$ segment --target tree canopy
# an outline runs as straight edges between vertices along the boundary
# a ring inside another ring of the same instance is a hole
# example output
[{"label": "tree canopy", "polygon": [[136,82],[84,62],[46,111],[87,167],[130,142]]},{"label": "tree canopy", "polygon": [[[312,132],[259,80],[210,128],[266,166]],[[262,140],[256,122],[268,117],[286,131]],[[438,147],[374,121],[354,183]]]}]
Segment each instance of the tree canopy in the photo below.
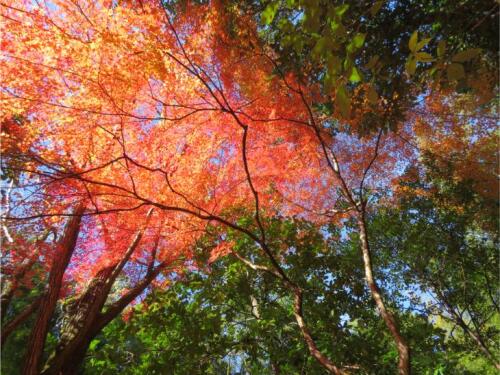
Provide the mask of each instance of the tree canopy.
[{"label": "tree canopy", "polygon": [[495,373],[500,367],[498,347],[498,135],[497,126],[498,52],[498,6],[497,2],[412,1],[336,2],[316,0],[222,1],[7,0],[0,4],[1,23],[2,229],[2,372],[26,374],[128,373],[221,374],[372,374]]}]

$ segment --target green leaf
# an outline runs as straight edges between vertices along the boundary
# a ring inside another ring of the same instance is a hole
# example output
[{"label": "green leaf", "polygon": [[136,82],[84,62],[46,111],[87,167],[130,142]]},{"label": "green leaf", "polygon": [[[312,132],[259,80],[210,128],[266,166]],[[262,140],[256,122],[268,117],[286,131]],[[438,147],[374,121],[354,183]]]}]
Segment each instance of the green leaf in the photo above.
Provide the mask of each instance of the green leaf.
[{"label": "green leaf", "polygon": [[412,56],[410,56],[407,61],[406,64],[406,69],[407,73],[411,76],[411,75],[415,74],[416,68],[416,64],[417,60]]},{"label": "green leaf", "polygon": [[322,37],[320,38],[319,38],[311,52],[312,56],[315,60],[318,60],[322,55],[325,50],[325,48],[327,44],[327,37]]},{"label": "green leaf", "polygon": [[348,45],[346,49],[348,54],[353,54],[363,46],[365,40],[366,34],[361,33],[357,33],[353,38]]},{"label": "green leaf", "polygon": [[438,70],[439,69],[435,66],[433,67],[429,70],[429,75],[431,76],[435,75]]},{"label": "green leaf", "polygon": [[344,4],[334,8],[335,15],[341,18],[349,8],[349,4]]},{"label": "green leaf", "polygon": [[449,81],[459,80],[465,77],[465,73],[464,68],[462,64],[455,63],[451,63],[447,68],[447,76]]},{"label": "green leaf", "polygon": [[343,24],[334,20],[334,21],[331,22],[331,29],[333,33],[333,35],[339,38],[343,37],[346,33],[346,30]]},{"label": "green leaf", "polygon": [[89,351],[93,351],[97,346],[100,342],[100,340],[96,340],[98,339],[94,340],[90,343],[89,347]]},{"label": "green leaf", "polygon": [[282,18],[278,22],[278,26],[280,30],[286,34],[286,33],[290,33],[293,32],[294,28],[294,26],[290,20]]},{"label": "green leaf", "polygon": [[372,85],[370,85],[367,91],[367,97],[370,103],[375,104],[377,103],[379,98],[378,94],[375,89]]},{"label": "green leaf", "polygon": [[429,43],[432,39],[433,38],[425,38],[416,44],[415,50],[418,51],[419,51]]},{"label": "green leaf", "polygon": [[264,10],[262,14],[261,19],[263,24],[268,25],[272,22],[276,14],[279,7],[279,3],[278,1],[274,1],[274,2],[269,3]]},{"label": "green leaf", "polygon": [[329,73],[327,73],[324,78],[323,81],[325,91],[330,92],[333,90],[335,83],[335,77],[333,76]]},{"label": "green leaf", "polygon": [[357,69],[356,67],[353,67],[349,76],[349,80],[354,83],[360,82],[362,78],[360,73]]},{"label": "green leaf", "polygon": [[416,52],[416,50],[418,39],[418,31],[414,31],[410,38],[409,43],[409,48],[412,52]]},{"label": "green leaf", "polygon": [[375,16],[379,11],[385,2],[385,0],[380,0],[375,2],[370,9],[370,12],[371,16]]},{"label": "green leaf", "polygon": [[349,73],[354,65],[353,60],[348,56],[347,56],[343,63],[344,70]]},{"label": "green leaf", "polygon": [[474,58],[480,54],[481,50],[476,48],[474,49],[469,49],[458,53],[453,56],[452,59],[453,62],[465,62],[470,60]]},{"label": "green leaf", "polygon": [[287,47],[293,44],[294,38],[293,39],[291,35],[285,35],[282,39],[281,41],[283,46],[286,47]]},{"label": "green leaf", "polygon": [[446,41],[444,40],[440,40],[437,47],[437,56],[439,57],[443,57],[446,51]]},{"label": "green leaf", "polygon": [[302,51],[304,47],[304,40],[301,38],[296,38],[292,44],[294,49],[296,53],[300,54]]},{"label": "green leaf", "polygon": [[430,62],[434,61],[433,57],[429,53],[423,52],[417,52],[415,56],[417,61],[424,62]]},{"label": "green leaf", "polygon": [[348,95],[344,85],[342,85],[338,87],[336,94],[336,105],[338,105],[338,107],[342,116],[346,119],[348,119],[350,115],[350,99]]},{"label": "green leaf", "polygon": [[318,14],[318,12],[307,12],[305,15],[303,25],[304,25],[304,29],[305,31],[310,33],[314,33],[318,32],[320,25],[320,20]]},{"label": "green leaf", "polygon": [[366,36],[367,35],[363,33],[359,33],[355,35],[352,41],[355,47],[359,49],[360,48],[362,47],[365,41]]}]

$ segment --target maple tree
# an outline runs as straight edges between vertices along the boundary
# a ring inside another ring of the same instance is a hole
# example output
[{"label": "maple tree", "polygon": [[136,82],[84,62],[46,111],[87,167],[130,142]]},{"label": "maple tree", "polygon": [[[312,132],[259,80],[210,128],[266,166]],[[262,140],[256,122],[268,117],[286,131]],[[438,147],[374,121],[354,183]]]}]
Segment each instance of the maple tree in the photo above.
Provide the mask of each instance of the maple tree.
[{"label": "maple tree", "polygon": [[[165,40],[158,40],[162,23],[157,22],[163,9],[156,7],[139,14],[127,8],[110,11],[106,4],[96,5],[93,14],[64,3],[55,3],[60,22],[66,22],[73,27],[82,16],[95,17],[94,22],[86,18],[87,25],[99,25],[93,31],[98,38],[86,42],[76,35],[69,37],[54,20],[53,9],[23,10],[13,6],[4,7],[13,22],[6,31],[3,45],[7,60],[4,86],[6,99],[12,103],[6,116],[15,115],[24,119],[23,125],[29,125],[27,133],[15,125],[7,130],[7,148],[12,141],[30,160],[15,170],[39,176],[44,182],[37,194],[61,205],[58,211],[48,210],[31,217],[53,217],[62,214],[61,210],[68,206],[68,193],[88,199],[96,214],[135,209],[148,203],[174,213],[169,218],[177,222],[171,236],[168,253],[160,252],[159,258],[169,257],[177,246],[185,250],[196,234],[196,224],[191,217],[182,219],[178,213],[188,212],[201,219],[216,219],[220,222],[229,223],[228,219],[212,214],[215,209],[244,204],[250,195],[255,195],[255,204],[259,205],[255,186],[250,176],[246,155],[242,167],[231,154],[242,153],[247,146],[246,141],[240,146],[240,132],[218,134],[220,123],[235,118],[246,140],[247,128],[233,112],[229,114],[216,108],[225,98],[220,89],[220,95],[200,76],[190,58],[186,64],[166,49],[165,44],[174,47],[179,36],[175,32],[165,35]],[[54,310],[64,272],[75,249],[74,235],[68,239],[63,236],[63,253],[54,256],[46,302],[40,308],[28,350],[25,373],[37,373],[49,318]],[[77,266],[74,271],[79,278],[94,274],[94,279],[78,300],[85,302],[97,282],[113,263],[113,252],[106,246],[106,253],[91,264],[93,271]],[[47,371],[58,371],[70,354],[77,355],[81,342],[89,339],[86,328],[75,338],[62,337],[54,362],[49,358]],[[141,43],[140,50],[131,54],[128,34],[134,29],[123,30],[124,25],[150,24],[153,32]],[[252,137],[252,147],[256,148],[282,134],[286,145],[288,139],[296,140],[298,134],[287,134],[276,125],[276,135],[262,132],[264,126],[256,122],[257,136]],[[186,48],[196,49],[203,34],[176,47],[177,52],[187,57]],[[80,311],[85,318],[84,324],[94,324],[92,317],[102,307],[103,300],[89,306],[95,312]],[[273,166],[265,159],[258,169],[265,177]],[[35,78],[37,73],[42,75],[43,86],[31,85],[25,79]],[[88,260],[90,251],[97,245],[91,241],[80,251]],[[193,27],[191,14],[188,20],[180,18],[178,28]],[[34,36],[23,22],[38,24],[38,36]],[[169,94],[167,85],[176,80],[184,84]],[[72,221],[67,225],[71,233],[78,233],[79,222]],[[166,64],[157,50],[166,50],[171,62]],[[88,124],[88,134],[81,139],[81,122]],[[24,57],[23,72],[17,71],[19,55]],[[150,144],[152,153],[144,153],[141,142]],[[290,156],[289,165],[307,163]],[[101,17],[113,22],[116,28],[111,31]],[[203,63],[206,56],[197,54],[195,63]],[[295,148],[312,149],[309,141]],[[286,108],[280,108],[278,99],[276,105],[287,117]],[[28,37],[32,43],[22,43],[23,37]],[[113,94],[105,85],[113,83]],[[116,82],[125,82],[122,88],[116,87]],[[118,22],[119,13],[127,22]],[[81,207],[74,215],[79,216],[83,212]],[[71,77],[59,76],[63,72]],[[249,187],[244,184],[246,175]]]},{"label": "maple tree", "polygon": [[[361,120],[367,115],[386,115],[385,99],[372,94],[352,110],[342,105],[343,87],[336,89],[335,101],[341,106],[329,114],[316,108],[331,102],[320,82],[304,82],[298,73],[282,69],[275,52],[259,40],[257,21],[247,14],[234,19],[225,14],[222,2],[200,5],[187,2],[181,8],[158,2],[76,2],[57,0],[42,4],[20,1],[2,2],[2,110],[2,151],[9,156],[7,169],[17,174],[19,194],[11,200],[6,222],[37,220],[44,229],[66,227],[59,241],[48,249],[48,287],[31,336],[24,374],[38,373],[49,322],[60,295],[72,294],[76,300],[68,303],[64,333],[41,373],[75,372],[89,344],[99,331],[153,282],[157,275],[179,260],[188,264],[197,241],[205,234],[208,224],[242,233],[260,246],[268,261],[258,264],[233,250],[233,243],[222,236],[212,254],[212,260],[230,252],[252,269],[268,273],[280,281],[294,297],[294,316],[310,353],[329,373],[347,373],[319,350],[303,316],[304,291],[281,264],[269,241],[266,216],[300,217],[321,224],[340,224],[353,217],[357,225],[366,281],[376,305],[398,348],[400,374],[410,373],[410,350],[390,309],[386,305],[373,271],[367,222],[370,192],[387,187],[401,172],[401,163],[411,163],[417,155],[404,136],[414,130],[409,124],[390,134],[385,127],[359,138],[354,131],[362,128]],[[105,304],[119,274],[124,273],[138,282],[111,305]],[[248,226],[240,223],[242,212],[254,216]],[[370,93],[373,87],[363,82],[357,90]]]}]

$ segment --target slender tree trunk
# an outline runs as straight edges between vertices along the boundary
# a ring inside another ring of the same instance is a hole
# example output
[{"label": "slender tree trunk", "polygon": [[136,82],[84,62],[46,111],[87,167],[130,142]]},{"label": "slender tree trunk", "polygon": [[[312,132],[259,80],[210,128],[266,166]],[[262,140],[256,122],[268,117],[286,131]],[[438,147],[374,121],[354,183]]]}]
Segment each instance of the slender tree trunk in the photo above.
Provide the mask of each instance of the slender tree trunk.
[{"label": "slender tree trunk", "polygon": [[75,248],[80,228],[81,218],[85,208],[83,204],[80,204],[74,211],[66,226],[63,236],[57,245],[56,251],[49,275],[48,284],[48,288],[41,303],[27,346],[24,367],[22,375],[37,375],[38,373],[50,321],[52,317],[61,289],[64,274]]},{"label": "slender tree trunk", "polygon": [[43,296],[37,298],[29,305],[15,317],[10,321],[6,323],[2,326],[1,333],[1,345],[3,349],[5,343],[10,334],[22,323],[27,320],[32,313],[36,311],[39,306]]},{"label": "slender tree trunk", "polygon": [[469,329],[463,320],[462,321],[463,325],[459,324],[462,328],[476,343],[479,348],[490,362],[494,365],[497,370],[500,370],[500,364],[496,359],[485,343],[481,335]]},{"label": "slender tree trunk", "polygon": [[401,375],[410,375],[411,371],[410,350],[408,345],[400,332],[396,321],[393,315],[386,307],[379,288],[373,275],[371,256],[365,220],[363,213],[358,213],[357,221],[358,225],[366,280],[373,298],[380,313],[396,344],[399,356],[398,367],[398,373]]},{"label": "slender tree trunk", "polygon": [[451,320],[461,327],[464,332],[471,337],[471,338],[476,344],[480,350],[490,362],[494,365],[497,370],[500,370],[500,364],[497,360],[484,341],[483,337],[478,329],[473,330],[469,326],[464,320],[460,314],[460,313],[456,311],[445,296],[443,292],[441,292],[436,288],[438,290],[438,294],[444,303],[448,311],[451,316]]},{"label": "slender tree trunk", "polygon": [[[378,150],[382,132],[379,132],[373,158],[365,171],[360,186],[360,202],[356,201],[347,184],[342,176],[337,159],[334,152],[328,149],[323,140],[319,130],[316,126],[316,134],[321,145],[328,164],[333,172],[340,182],[340,188],[346,198],[350,204],[352,210],[356,212],[356,216],[359,232],[365,272],[365,277],[373,298],[382,317],[396,344],[399,356],[398,367],[398,373],[401,375],[410,375],[411,371],[410,350],[408,345],[399,330],[399,328],[391,312],[387,310],[378,286],[373,275],[370,250],[366,226],[365,217],[366,202],[363,198],[363,185],[365,177],[378,155]],[[302,96],[305,103],[309,110],[312,124],[314,124],[314,117],[309,106],[305,101],[304,96]]]},{"label": "slender tree trunk", "polygon": [[[310,353],[318,362],[322,366],[331,374],[340,375],[348,374],[335,366],[330,359],[323,354],[318,348],[307,326],[303,317],[303,312],[302,308],[303,298],[302,290],[289,279],[277,263],[273,263],[275,270],[262,265],[257,265],[234,251],[233,250],[233,255],[250,268],[256,271],[264,271],[269,273],[281,281],[286,288],[294,294],[294,315],[302,335]],[[282,271],[280,272],[275,268],[278,268]]]},{"label": "slender tree trunk", "polygon": [[280,367],[275,361],[271,361],[271,368],[274,374],[277,375],[281,375],[281,371]]},{"label": "slender tree trunk", "polygon": [[303,337],[308,347],[310,353],[329,373],[337,375],[344,375],[347,373],[340,369],[335,366],[318,348],[304,320],[303,315],[302,307],[303,299],[302,291],[298,288],[294,288],[294,315],[299,327]]},{"label": "slender tree trunk", "polygon": [[2,294],[0,299],[1,303],[1,307],[2,321],[6,318],[6,314],[12,300],[13,295],[18,288],[20,280],[23,278],[26,273],[30,270],[34,263],[34,259],[29,259],[24,261],[23,261],[18,270],[13,275],[11,280],[7,280],[2,283]]}]

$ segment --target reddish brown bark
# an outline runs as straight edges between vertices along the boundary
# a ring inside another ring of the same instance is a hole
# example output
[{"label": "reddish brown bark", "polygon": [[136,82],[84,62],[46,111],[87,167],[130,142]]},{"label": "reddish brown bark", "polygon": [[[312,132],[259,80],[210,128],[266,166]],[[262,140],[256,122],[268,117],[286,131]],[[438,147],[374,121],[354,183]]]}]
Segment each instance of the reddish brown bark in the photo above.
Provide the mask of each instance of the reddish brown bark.
[{"label": "reddish brown bark", "polygon": [[[300,329],[302,335],[310,353],[318,362],[322,366],[330,373],[337,375],[345,375],[347,373],[335,366],[332,361],[319,350],[305,322],[302,309],[303,299],[302,290],[287,277],[283,269],[277,264],[272,263],[274,268],[269,268],[266,266],[256,264],[242,256],[235,251],[231,252],[241,261],[246,265],[254,270],[264,271],[272,275],[281,281],[286,288],[294,294],[294,315]],[[280,271],[276,270],[276,266],[280,268]]]},{"label": "reddish brown bark", "polygon": [[13,296],[17,289],[18,289],[20,280],[23,278],[26,272],[30,270],[34,263],[34,259],[28,259],[23,262],[19,268],[14,274],[10,280],[6,280],[5,283],[7,285],[2,285],[1,305],[2,321],[5,319],[7,311]]},{"label": "reddish brown bark", "polygon": [[52,317],[61,289],[64,273],[68,265],[75,248],[80,228],[81,218],[85,208],[83,204],[79,204],[73,213],[67,224],[63,235],[61,239],[58,243],[57,250],[49,274],[47,291],[44,295],[28,342],[23,371],[22,375],[37,375],[39,372],[39,368],[50,321]]},{"label": "reddish brown bark", "polygon": [[335,366],[328,357],[325,356],[318,348],[304,320],[303,315],[302,309],[303,297],[302,292],[299,288],[295,288],[294,293],[294,315],[299,327],[303,337],[308,347],[310,353],[329,373],[337,375],[346,375],[347,373]]},{"label": "reddish brown bark", "polygon": [[87,288],[84,293],[72,302],[68,307],[63,320],[61,336],[55,351],[51,354],[44,367],[42,374],[58,374],[67,358],[79,347],[85,342],[85,339],[94,324],[106,301],[115,280],[139,244],[152,214],[153,210],[151,208],[146,217],[147,221],[143,228],[137,232],[122,258],[113,265],[105,268],[98,272]]},{"label": "reddish brown bark", "polygon": [[104,313],[100,313],[96,315],[89,325],[87,331],[79,333],[79,340],[71,345],[71,350],[65,350],[59,353],[56,359],[50,367],[46,367],[42,373],[44,375],[58,375],[61,373],[67,375],[77,374],[78,370],[84,359],[90,342],[101,332],[103,328],[121,313],[125,307],[129,305],[133,300],[143,292],[163,269],[165,269],[166,264],[162,264],[153,269],[146,275],[144,279],[117,301],[108,307]]},{"label": "reddish brown bark", "polygon": [[1,333],[1,343],[2,349],[6,341],[10,334],[22,323],[27,320],[32,313],[36,311],[40,304],[42,297],[38,297],[30,304],[16,316],[10,321],[6,323],[2,326]]}]

